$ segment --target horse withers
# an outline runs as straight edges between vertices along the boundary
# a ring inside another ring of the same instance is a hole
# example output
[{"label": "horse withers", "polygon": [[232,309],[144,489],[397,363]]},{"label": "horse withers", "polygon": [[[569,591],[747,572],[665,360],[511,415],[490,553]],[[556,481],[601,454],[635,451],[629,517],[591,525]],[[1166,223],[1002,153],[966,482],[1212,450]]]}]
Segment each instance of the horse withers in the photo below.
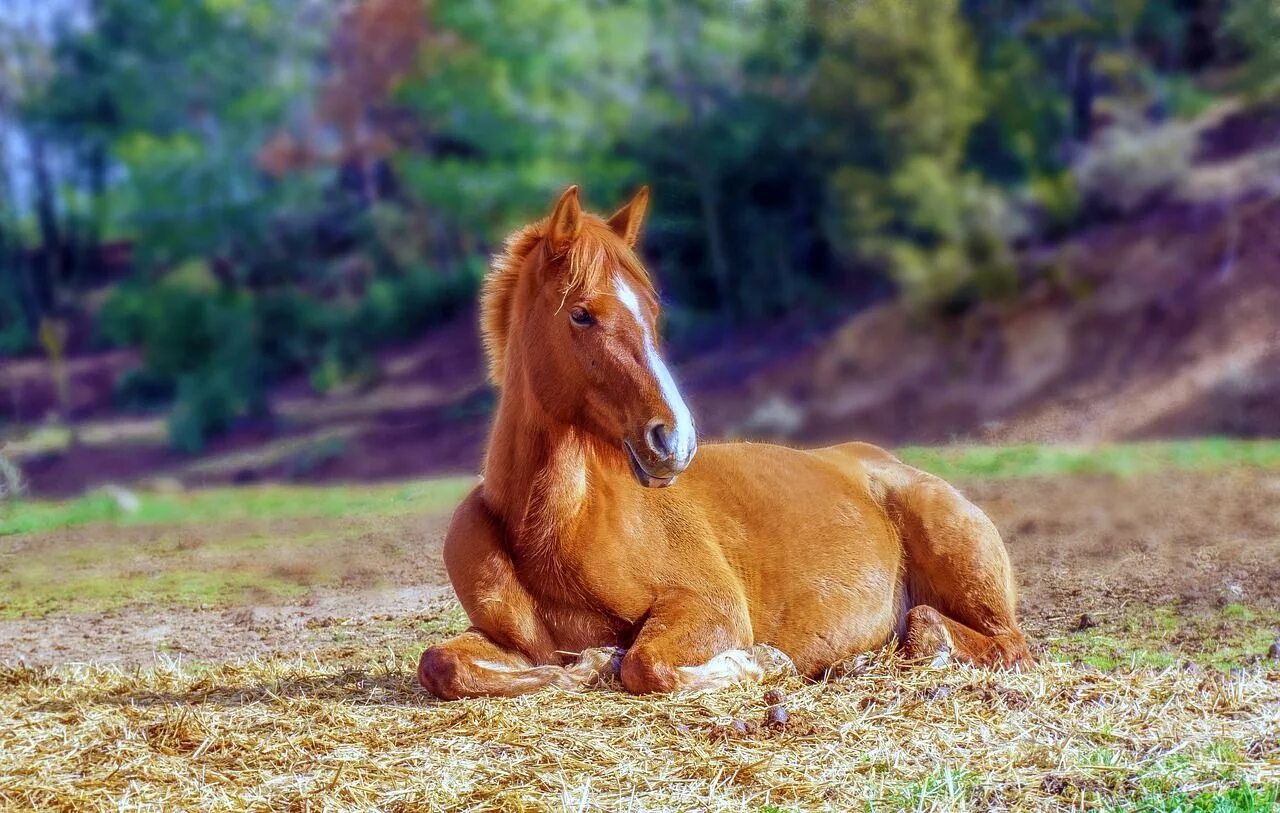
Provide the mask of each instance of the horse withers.
[{"label": "horse withers", "polygon": [[747,648],[766,643],[788,655],[802,675],[817,676],[835,662],[899,639],[908,658],[934,660],[941,655],[981,666],[1016,667],[1032,660],[1015,618],[1014,582],[1005,546],[990,519],[948,484],[869,444],[853,443],[806,451],[759,443],[698,444],[694,420],[658,348],[658,296],[635,248],[649,199],[646,188],[608,220],[582,212],[576,186],[563,193],[550,217],[512,234],[484,283],[481,324],[492,376],[500,395],[480,483],[457,508],[443,551],[450,580],[472,624],[466,632],[424,651],[417,672],[422,686],[441,698],[522,694],[550,685],[576,689],[612,666],[630,692],[645,693],[720,686],[760,675]]}]

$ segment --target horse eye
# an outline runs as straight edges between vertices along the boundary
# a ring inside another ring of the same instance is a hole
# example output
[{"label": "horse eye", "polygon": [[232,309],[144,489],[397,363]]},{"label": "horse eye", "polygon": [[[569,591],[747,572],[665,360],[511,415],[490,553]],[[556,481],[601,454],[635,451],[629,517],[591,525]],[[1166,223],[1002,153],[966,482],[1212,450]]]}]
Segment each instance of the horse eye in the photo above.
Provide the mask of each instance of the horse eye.
[{"label": "horse eye", "polygon": [[570,317],[574,324],[581,326],[587,326],[593,324],[595,320],[589,312],[584,308],[579,306],[571,309],[570,313]]}]

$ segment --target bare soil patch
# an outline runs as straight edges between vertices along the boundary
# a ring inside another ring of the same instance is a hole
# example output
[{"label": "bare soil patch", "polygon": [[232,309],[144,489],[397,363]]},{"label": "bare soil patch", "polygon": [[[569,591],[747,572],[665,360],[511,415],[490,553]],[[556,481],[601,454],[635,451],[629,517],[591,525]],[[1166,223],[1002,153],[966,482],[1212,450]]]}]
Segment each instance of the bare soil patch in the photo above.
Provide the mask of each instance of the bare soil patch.
[{"label": "bare soil patch", "polygon": [[1280,473],[1244,469],[1210,474],[1185,472],[1128,478],[1094,475],[969,483],[963,490],[990,514],[1006,539],[1019,580],[1021,603],[1030,623],[1048,628],[1064,621],[1074,622],[1081,613],[1108,613],[1128,605],[1173,604],[1191,609],[1213,609],[1237,602],[1272,608],[1280,606]]},{"label": "bare soil patch", "polygon": [[[0,557],[97,545],[120,551],[183,543],[216,550],[244,538],[278,539],[279,550],[248,548],[242,560],[220,561],[219,567],[240,566],[277,575],[282,563],[298,562],[299,570],[282,575],[300,586],[300,597],[245,594],[212,605],[128,604],[100,612],[56,611],[43,617],[0,621],[0,660],[45,663],[84,661],[139,663],[176,655],[202,661],[341,648],[407,651],[461,626],[464,619],[452,598],[439,554],[448,513],[394,518],[239,521],[196,528],[164,525],[133,527],[93,526],[8,539]],[[1189,472],[1127,478],[1099,475],[974,482],[960,485],[992,515],[1006,539],[1020,583],[1020,601],[1026,624],[1036,639],[1054,639],[1074,632],[1085,614],[1103,631],[1120,629],[1135,610],[1165,605],[1187,614],[1208,613],[1239,604],[1271,613],[1280,608],[1280,473],[1244,469],[1210,474]],[[1168,646],[1194,652],[1200,641],[1171,639]],[[351,572],[326,566],[337,560]]]}]

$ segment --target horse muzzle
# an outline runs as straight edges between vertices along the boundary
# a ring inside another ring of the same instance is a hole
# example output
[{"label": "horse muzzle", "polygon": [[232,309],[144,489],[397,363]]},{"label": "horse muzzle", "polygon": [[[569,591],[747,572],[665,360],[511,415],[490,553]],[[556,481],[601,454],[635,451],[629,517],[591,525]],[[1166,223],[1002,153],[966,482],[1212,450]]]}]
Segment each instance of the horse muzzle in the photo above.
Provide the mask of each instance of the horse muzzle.
[{"label": "horse muzzle", "polygon": [[624,446],[633,475],[641,485],[650,488],[662,488],[672,485],[680,473],[684,471],[692,460],[697,448],[696,439],[682,445],[672,444],[662,433],[653,433],[652,425],[646,431],[643,445],[624,440]]}]

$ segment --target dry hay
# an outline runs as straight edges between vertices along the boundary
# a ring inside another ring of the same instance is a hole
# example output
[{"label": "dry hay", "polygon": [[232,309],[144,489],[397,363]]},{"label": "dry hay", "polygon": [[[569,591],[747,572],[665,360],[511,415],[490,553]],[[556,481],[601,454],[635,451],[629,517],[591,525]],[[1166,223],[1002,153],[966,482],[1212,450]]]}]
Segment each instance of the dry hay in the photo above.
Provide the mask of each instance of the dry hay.
[{"label": "dry hay", "polygon": [[1023,674],[993,673],[959,666],[907,670],[886,654],[855,661],[823,683],[776,677],[766,685],[663,699],[630,697],[609,685],[576,694],[552,690],[520,699],[439,703],[417,689],[410,659],[387,655],[386,662],[282,659],[213,665],[171,663],[134,671],[95,665],[0,669],[0,806],[62,810],[148,810],[691,809],[721,810],[898,808],[959,810],[1080,808],[1170,787],[1192,791],[1280,781],[1280,667],[1268,661],[1231,674],[1183,668],[1128,670],[1106,673],[1051,662]]}]

